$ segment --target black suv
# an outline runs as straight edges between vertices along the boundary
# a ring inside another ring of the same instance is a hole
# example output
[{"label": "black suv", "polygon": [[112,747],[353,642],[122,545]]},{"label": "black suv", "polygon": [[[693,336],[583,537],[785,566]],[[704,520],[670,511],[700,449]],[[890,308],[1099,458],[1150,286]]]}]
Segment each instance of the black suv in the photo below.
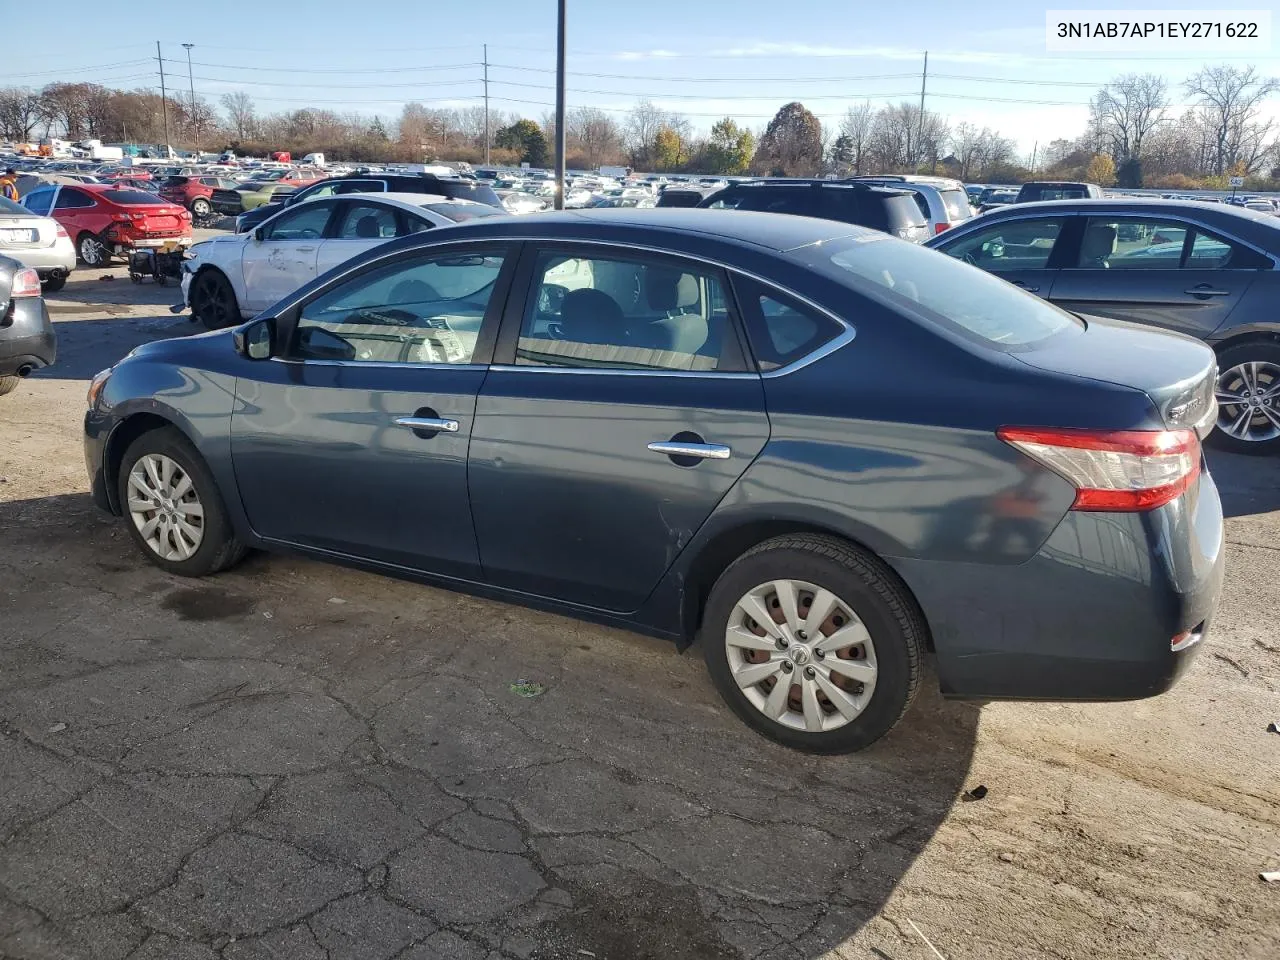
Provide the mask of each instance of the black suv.
[{"label": "black suv", "polygon": [[705,208],[721,208],[792,214],[846,222],[886,232],[906,240],[919,243],[929,238],[928,224],[912,193],[894,188],[838,181],[787,178],[758,180],[731,185],[705,198],[698,206]]},{"label": "black suv", "polygon": [[289,194],[280,201],[269,203],[241,214],[236,221],[236,233],[245,233],[251,231],[267,219],[286,207],[306,200],[347,193],[390,192],[417,193],[439,195],[452,199],[466,199],[503,209],[501,201],[490,185],[471,180],[441,177],[429,173],[415,174],[353,174],[325,179]]}]

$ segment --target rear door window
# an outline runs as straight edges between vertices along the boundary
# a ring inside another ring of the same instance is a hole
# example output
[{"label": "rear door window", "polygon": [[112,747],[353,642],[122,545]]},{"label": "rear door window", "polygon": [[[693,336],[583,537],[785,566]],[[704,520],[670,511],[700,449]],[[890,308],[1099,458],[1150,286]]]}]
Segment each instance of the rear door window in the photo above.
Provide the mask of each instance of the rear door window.
[{"label": "rear door window", "polygon": [[[59,193],[55,205],[56,210],[94,207],[95,201],[82,191],[64,187]],[[108,196],[114,191],[107,191],[104,195]]]}]

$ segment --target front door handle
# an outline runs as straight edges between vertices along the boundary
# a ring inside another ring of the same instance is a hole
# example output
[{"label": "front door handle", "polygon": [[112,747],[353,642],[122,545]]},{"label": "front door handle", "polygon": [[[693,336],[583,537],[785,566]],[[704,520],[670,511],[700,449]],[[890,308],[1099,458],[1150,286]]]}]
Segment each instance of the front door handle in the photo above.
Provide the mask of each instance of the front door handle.
[{"label": "front door handle", "polygon": [[1184,290],[1184,294],[1201,297],[1229,296],[1231,292],[1228,290],[1223,290],[1214,288],[1208,284],[1203,284]]},{"label": "front door handle", "polygon": [[297,252],[306,253],[313,252],[317,249],[314,247],[300,247],[296,248]]},{"label": "front door handle", "polygon": [[396,418],[394,424],[412,430],[417,437],[428,439],[441,432],[454,433],[459,432],[459,422],[455,420],[433,416],[422,416],[416,415]]},{"label": "front door handle", "polygon": [[1036,285],[1030,285],[1023,281],[1017,280],[1011,282],[1016,286],[1029,292],[1038,292],[1040,286]]},{"label": "front door handle", "polygon": [[731,448],[725,445],[695,442],[679,441],[669,441],[665,442],[652,442],[647,445],[647,450],[672,457],[681,457],[701,459],[728,460],[731,455]]}]

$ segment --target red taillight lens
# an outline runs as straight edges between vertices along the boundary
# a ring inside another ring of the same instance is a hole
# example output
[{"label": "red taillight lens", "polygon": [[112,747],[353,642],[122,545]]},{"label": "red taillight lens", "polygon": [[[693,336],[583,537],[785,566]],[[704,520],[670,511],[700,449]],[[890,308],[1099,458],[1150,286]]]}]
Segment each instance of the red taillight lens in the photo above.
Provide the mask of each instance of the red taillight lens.
[{"label": "red taillight lens", "polygon": [[41,292],[41,285],[39,277],[35,269],[25,268],[15,272],[13,280],[11,294],[12,298],[40,296]]},{"label": "red taillight lens", "polygon": [[940,222],[935,225],[935,235],[942,233],[950,227],[949,223]]},{"label": "red taillight lens", "polygon": [[69,234],[63,225],[56,223],[56,237],[61,238],[70,239]]},{"label": "red taillight lens", "polygon": [[1000,438],[1070,481],[1078,491],[1071,509],[1089,511],[1146,511],[1176,500],[1194,481],[1200,469],[1201,454],[1199,441],[1194,431],[1098,431],[1046,428],[1003,427],[997,433]]}]

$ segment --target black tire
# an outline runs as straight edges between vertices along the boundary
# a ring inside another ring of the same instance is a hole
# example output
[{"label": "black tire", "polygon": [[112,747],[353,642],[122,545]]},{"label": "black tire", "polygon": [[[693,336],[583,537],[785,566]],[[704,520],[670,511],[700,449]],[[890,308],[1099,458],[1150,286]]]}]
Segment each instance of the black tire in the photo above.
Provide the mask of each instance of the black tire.
[{"label": "black tire", "polygon": [[[1242,364],[1253,362],[1268,365],[1260,370],[1260,388],[1280,387],[1280,342],[1259,339],[1246,341],[1224,349],[1218,354],[1219,380],[1219,423],[1208,439],[1216,448],[1247,455],[1273,455],[1280,452],[1280,428],[1273,437],[1250,440],[1230,435],[1221,426],[1246,413],[1247,408],[1222,402],[1221,397],[1224,389],[1236,392],[1241,383],[1231,373]],[[1280,393],[1275,397],[1261,400],[1275,417],[1280,418]],[[1266,414],[1260,408],[1251,421],[1257,433],[1266,423]],[[1275,373],[1266,372],[1270,367]]]},{"label": "black tire", "polygon": [[0,396],[6,395],[14,390],[21,381],[22,378],[15,376],[0,376]]},{"label": "black tire", "polygon": [[[248,550],[236,537],[215,480],[202,458],[183,434],[175,428],[167,427],[145,433],[133,441],[124,454],[116,481],[118,495],[127,529],[137,546],[151,563],[172,574],[187,577],[201,577],[210,575],[231,567],[243,558]],[[203,536],[196,550],[185,560],[165,559],[144,539],[129,510],[129,475],[138,461],[148,454],[160,454],[173,460],[191,480],[203,512]]]},{"label": "black tire", "polygon": [[43,293],[51,293],[59,291],[64,288],[67,282],[67,277],[50,277],[42,281],[41,285]]},{"label": "black tire", "polygon": [[193,317],[210,330],[222,329],[239,323],[241,318],[234,290],[230,283],[222,273],[213,269],[206,269],[199,272],[192,282],[189,298]]},{"label": "black tire", "polygon": [[[840,538],[818,535],[788,535],[763,542],[741,556],[723,572],[712,589],[704,613],[699,640],[712,681],[731,709],[754,730],[785,746],[812,753],[835,754],[862,750],[886,734],[898,723],[915,696],[920,682],[927,627],[915,602],[893,572],[879,560]],[[737,601],[757,586],[779,579],[800,580],[829,590],[855,611],[872,638],[878,672],[873,691],[863,711],[844,725],[825,732],[810,732],[789,727],[768,717],[753,705],[735,681],[723,639]]]},{"label": "black tire", "polygon": [[193,216],[200,217],[208,216],[212,208],[208,199],[202,197],[198,197],[191,202],[190,208]]},{"label": "black tire", "polygon": [[86,231],[77,237],[76,246],[78,261],[85,265],[96,268],[106,266],[110,260],[110,251],[101,237]]}]

